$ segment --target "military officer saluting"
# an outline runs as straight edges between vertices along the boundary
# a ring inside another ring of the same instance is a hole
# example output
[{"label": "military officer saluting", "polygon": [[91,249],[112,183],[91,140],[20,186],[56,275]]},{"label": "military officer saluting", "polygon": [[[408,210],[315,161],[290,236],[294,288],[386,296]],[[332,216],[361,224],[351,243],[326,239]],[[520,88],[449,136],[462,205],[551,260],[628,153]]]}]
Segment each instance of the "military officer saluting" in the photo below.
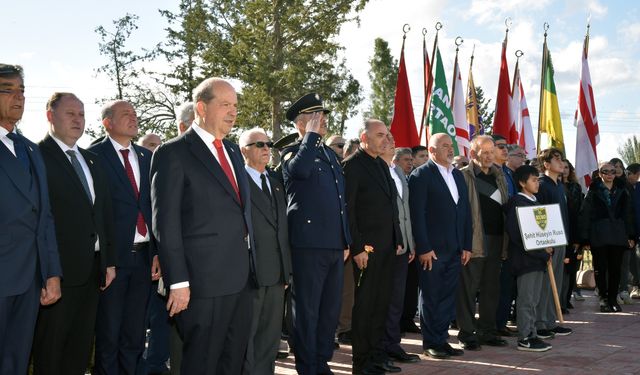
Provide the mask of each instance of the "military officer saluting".
[{"label": "military officer saluting", "polygon": [[296,359],[296,369],[299,374],[310,374],[331,373],[327,363],[333,355],[334,337],[339,315],[343,281],[344,260],[348,254],[346,250],[351,241],[346,213],[343,172],[335,153],[324,146],[322,139],[326,134],[326,114],[330,112],[325,108],[319,95],[311,92],[297,100],[287,111],[286,118],[294,123],[301,138],[298,142],[282,151],[282,169],[288,201],[287,215],[289,227],[293,275],[293,288],[295,307],[293,346]]}]

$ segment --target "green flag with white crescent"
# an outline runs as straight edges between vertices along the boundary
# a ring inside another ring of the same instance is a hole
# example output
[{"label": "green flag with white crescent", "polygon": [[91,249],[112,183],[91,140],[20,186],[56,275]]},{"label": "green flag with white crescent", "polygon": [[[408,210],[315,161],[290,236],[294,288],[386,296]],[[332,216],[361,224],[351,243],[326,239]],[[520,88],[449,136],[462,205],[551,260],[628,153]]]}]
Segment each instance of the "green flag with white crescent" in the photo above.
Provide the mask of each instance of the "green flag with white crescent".
[{"label": "green flag with white crescent", "polygon": [[458,146],[456,140],[456,129],[451,108],[451,102],[446,81],[445,73],[439,48],[436,49],[436,69],[434,81],[433,92],[431,98],[431,105],[429,121],[429,126],[430,134],[445,133],[449,134],[453,143],[455,156],[459,154]]}]

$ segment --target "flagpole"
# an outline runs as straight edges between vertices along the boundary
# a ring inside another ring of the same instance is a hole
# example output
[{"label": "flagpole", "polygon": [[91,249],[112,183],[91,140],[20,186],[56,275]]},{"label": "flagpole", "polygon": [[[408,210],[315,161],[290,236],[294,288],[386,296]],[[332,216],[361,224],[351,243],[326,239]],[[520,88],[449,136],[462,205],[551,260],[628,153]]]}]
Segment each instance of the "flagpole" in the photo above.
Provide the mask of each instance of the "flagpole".
[{"label": "flagpole", "polygon": [[459,73],[457,70],[458,66],[458,57],[459,47],[464,41],[459,35],[455,40],[454,42],[456,46],[456,50],[453,75],[452,86],[451,99],[452,97],[451,104],[451,108],[452,112],[454,111],[454,107],[455,101],[452,99],[455,98],[455,85],[457,77]]},{"label": "flagpole", "polygon": [[[506,27],[505,33],[505,37],[502,44],[502,47],[505,52],[505,56],[506,54],[506,50],[508,42],[508,35],[509,29],[511,25],[511,17],[506,17],[504,23]],[[498,99],[500,96],[500,84],[498,84],[498,88],[496,98],[496,111],[497,109],[498,103]],[[495,128],[495,123],[496,119],[494,116],[494,121],[493,123]],[[492,129],[492,133],[495,134],[495,129]]]},{"label": "flagpole", "polygon": [[[431,89],[427,87],[428,80],[426,69],[426,59],[428,58],[428,54],[426,46],[426,41],[427,29],[423,27],[422,31],[423,37],[423,72],[424,78],[423,76],[424,96],[424,102],[421,120],[420,125],[419,138],[421,142],[422,138],[424,126],[424,122],[427,114],[427,108],[428,90]],[[430,72],[432,67],[429,67]]]},{"label": "flagpole", "polygon": [[[430,61],[431,65],[430,68],[430,76],[433,76],[433,71],[435,56],[436,49],[437,47],[439,30],[442,29],[443,25],[442,23],[438,21],[435,25],[436,33],[434,40],[434,43],[432,52],[432,56]],[[430,110],[431,106],[428,102],[427,109],[427,114],[426,118],[428,122],[429,121],[430,115]],[[429,137],[429,129],[427,129],[427,140]],[[428,89],[431,90],[431,88]]]},{"label": "flagpole", "polygon": [[[474,44],[472,49],[472,53],[470,59],[469,73],[469,77],[471,77],[472,73],[472,69],[475,51],[475,44]],[[481,121],[479,121],[479,118],[475,120],[478,124],[478,130],[475,132],[478,134],[484,134],[484,127]],[[467,93],[469,90],[469,82],[467,82]],[[475,96],[475,84],[474,86],[474,98]],[[477,107],[477,102],[473,104]]]},{"label": "flagpole", "polygon": [[544,92],[544,86],[546,77],[546,73],[547,51],[547,32],[549,28],[549,25],[546,21],[543,26],[544,30],[543,55],[542,57],[541,80],[540,90],[539,109],[539,120],[537,134],[537,141],[536,146],[537,154],[540,154],[541,128],[542,120],[543,116]]},{"label": "flagpole", "polygon": [[590,20],[591,16],[590,15],[588,21],[587,25],[587,29],[585,37],[584,46],[583,45],[584,49],[585,58],[588,57],[588,52],[590,33]]}]

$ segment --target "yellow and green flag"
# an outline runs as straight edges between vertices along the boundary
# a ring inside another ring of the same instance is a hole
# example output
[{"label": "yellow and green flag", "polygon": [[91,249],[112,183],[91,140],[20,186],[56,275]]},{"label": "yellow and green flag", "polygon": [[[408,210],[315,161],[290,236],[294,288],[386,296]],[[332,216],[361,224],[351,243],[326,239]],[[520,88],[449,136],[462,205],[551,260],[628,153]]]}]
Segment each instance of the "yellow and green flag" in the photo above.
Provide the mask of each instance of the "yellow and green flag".
[{"label": "yellow and green flag", "polygon": [[549,142],[549,146],[560,149],[563,153],[565,152],[561,119],[554,80],[554,71],[550,52],[547,50],[545,41],[544,56],[545,65],[543,68],[543,90],[541,94],[541,103],[539,127],[539,132],[548,134]]}]

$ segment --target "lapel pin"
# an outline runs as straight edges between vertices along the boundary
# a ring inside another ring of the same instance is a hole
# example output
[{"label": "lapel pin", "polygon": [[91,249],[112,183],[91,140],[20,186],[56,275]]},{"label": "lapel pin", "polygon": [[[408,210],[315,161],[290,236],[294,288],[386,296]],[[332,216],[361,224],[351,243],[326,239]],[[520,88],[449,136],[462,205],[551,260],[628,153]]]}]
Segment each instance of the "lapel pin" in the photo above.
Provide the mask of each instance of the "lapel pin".
[{"label": "lapel pin", "polygon": [[141,151],[140,153],[140,156],[143,157],[144,157],[144,155]]},{"label": "lapel pin", "polygon": [[33,152],[33,148],[30,146],[29,145],[29,149],[32,153]]},{"label": "lapel pin", "polygon": [[93,166],[93,160],[90,159],[89,161],[91,165],[92,164]]}]

